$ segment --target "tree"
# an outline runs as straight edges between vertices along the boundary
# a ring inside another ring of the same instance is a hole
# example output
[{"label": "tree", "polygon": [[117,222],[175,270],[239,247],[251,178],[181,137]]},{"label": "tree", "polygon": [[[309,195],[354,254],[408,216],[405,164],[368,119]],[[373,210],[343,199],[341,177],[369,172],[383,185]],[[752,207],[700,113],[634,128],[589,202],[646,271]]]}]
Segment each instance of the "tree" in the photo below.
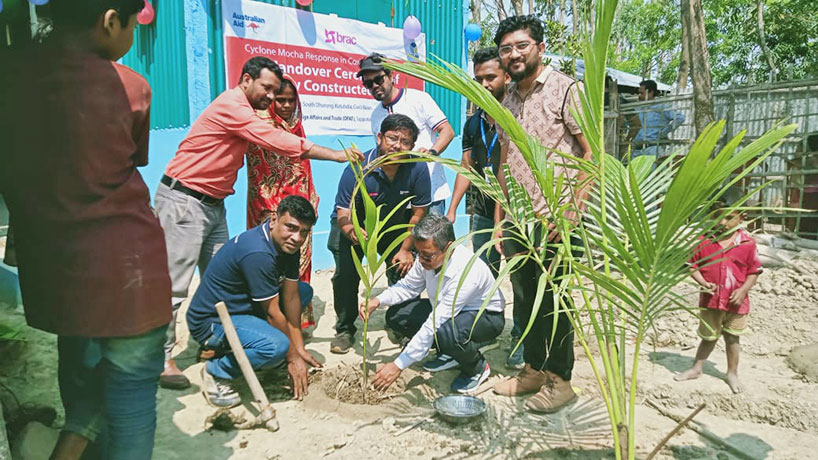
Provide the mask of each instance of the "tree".
[{"label": "tree", "polygon": [[681,11],[683,27],[687,29],[688,46],[690,61],[691,74],[693,82],[693,102],[694,124],[697,136],[702,134],[708,125],[715,120],[713,104],[712,87],[712,80],[701,0],[681,0]]},{"label": "tree", "polygon": [[[515,15],[523,15],[523,0],[511,0],[512,9],[514,10]],[[497,0],[500,1],[502,0]]]},{"label": "tree", "polygon": [[495,3],[499,22],[500,21],[501,21],[507,17],[507,15],[504,4],[504,0],[496,0]]},{"label": "tree", "polygon": [[763,13],[764,7],[764,0],[757,0],[757,27],[759,44],[770,68],[769,82],[775,81],[778,70],[773,56],[767,44],[766,35],[764,29],[764,17]]},{"label": "tree", "polygon": [[681,52],[678,76],[676,81],[680,90],[685,90],[687,87],[690,69],[690,57],[689,44],[688,29],[685,23],[686,20],[683,16],[682,20],[681,37]]}]

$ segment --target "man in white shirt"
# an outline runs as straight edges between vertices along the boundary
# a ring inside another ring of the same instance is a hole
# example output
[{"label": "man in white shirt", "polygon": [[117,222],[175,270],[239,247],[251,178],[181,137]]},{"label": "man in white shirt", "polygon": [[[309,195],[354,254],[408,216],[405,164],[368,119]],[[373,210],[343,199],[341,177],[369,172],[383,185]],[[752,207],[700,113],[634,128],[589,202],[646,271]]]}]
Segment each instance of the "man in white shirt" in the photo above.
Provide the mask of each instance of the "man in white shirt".
[{"label": "man in white shirt", "polygon": [[[463,245],[455,247],[444,271],[443,266],[446,253],[455,238],[453,226],[447,218],[438,214],[428,214],[421,219],[411,231],[418,257],[407,275],[378,296],[369,299],[360,306],[360,316],[365,317],[380,306],[391,306],[386,314],[386,325],[404,336],[413,337],[395,361],[380,367],[372,382],[376,388],[385,389],[396,380],[404,369],[424,358],[435,344],[439,353],[452,356],[461,368],[461,373],[451,384],[452,391],[468,394],[475,392],[490,374],[490,367],[478,347],[478,343],[495,339],[503,331],[505,299],[499,289],[489,296],[491,288],[495,280],[488,266],[477,257],[462,284],[461,279],[474,253]],[[425,288],[429,298],[401,305],[401,303],[418,297]],[[482,312],[483,300],[489,298],[485,308]],[[430,301],[436,303],[433,312]]]},{"label": "man in white shirt", "polygon": [[[454,132],[446,117],[432,98],[425,92],[407,88],[401,88],[392,72],[382,67],[383,54],[373,53],[361,60],[359,64],[360,70],[357,75],[376,100],[382,102],[374,108],[371,117],[371,124],[373,136],[377,137],[383,120],[392,113],[399,113],[410,117],[421,131],[414,146],[417,151],[440,156],[454,138]],[[430,173],[433,201],[428,211],[445,214],[445,200],[452,195],[445,177],[443,165],[429,161],[428,166]]]}]

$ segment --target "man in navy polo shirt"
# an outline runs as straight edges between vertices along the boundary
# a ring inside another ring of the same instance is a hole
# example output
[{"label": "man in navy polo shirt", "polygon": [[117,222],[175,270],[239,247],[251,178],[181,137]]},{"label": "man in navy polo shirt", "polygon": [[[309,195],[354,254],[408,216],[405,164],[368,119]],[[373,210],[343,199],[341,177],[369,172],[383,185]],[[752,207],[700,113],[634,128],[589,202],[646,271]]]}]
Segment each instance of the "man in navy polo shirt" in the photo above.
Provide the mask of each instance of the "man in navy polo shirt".
[{"label": "man in navy polo shirt", "polygon": [[[407,115],[391,114],[384,119],[376,136],[377,146],[365,154],[365,183],[367,191],[377,205],[384,205],[380,215],[385,216],[407,198],[411,197],[411,207],[396,212],[388,222],[386,228],[400,224],[414,225],[425,215],[432,200],[430,180],[427,166],[423,163],[391,164],[372,169],[366,166],[380,156],[413,149],[419,133],[418,127]],[[349,351],[356,331],[355,322],[358,312],[358,291],[360,279],[351,254],[352,247],[361,255],[361,249],[355,234],[350,212],[356,181],[354,171],[348,166],[343,173],[339,184],[335,202],[335,209],[331,217],[331,229],[328,246],[334,256],[336,268],[332,279],[334,306],[337,317],[335,337],[332,341],[330,351],[334,353],[345,353]],[[414,263],[413,241],[410,235],[387,256],[391,264],[387,269],[387,277],[390,285],[395,283],[407,273]],[[379,243],[378,253],[383,255],[393,241],[409,228],[385,234]],[[355,207],[360,223],[366,218],[362,197],[358,194]]]},{"label": "man in navy polo shirt", "polygon": [[254,369],[281,363],[286,359],[295,397],[300,400],[307,392],[307,365],[322,366],[305,348],[300,328],[301,310],[312,301],[313,290],[309,285],[298,281],[300,250],[316,220],[316,214],[311,204],[303,197],[290,195],[281,201],[274,216],[270,220],[231,239],[218,251],[210,263],[192,300],[187,316],[188,326],[193,338],[205,348],[214,350],[217,356],[207,361],[202,371],[203,391],[208,402],[217,407],[232,407],[240,403],[240,398],[229,382],[242,373],[226,339],[215,305],[221,301],[226,303],[240,341]]}]

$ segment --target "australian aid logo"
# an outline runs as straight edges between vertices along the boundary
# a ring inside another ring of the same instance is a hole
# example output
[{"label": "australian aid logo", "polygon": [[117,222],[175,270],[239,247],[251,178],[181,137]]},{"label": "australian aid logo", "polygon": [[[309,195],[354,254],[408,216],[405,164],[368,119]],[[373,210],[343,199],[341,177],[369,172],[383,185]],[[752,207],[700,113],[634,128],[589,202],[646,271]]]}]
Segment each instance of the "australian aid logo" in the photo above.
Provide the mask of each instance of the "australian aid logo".
[{"label": "australian aid logo", "polygon": [[266,23],[266,19],[253,15],[244,14],[233,12],[232,17],[232,22],[234,27],[239,27],[249,29],[254,33],[258,33],[261,28],[263,28],[264,24]]}]

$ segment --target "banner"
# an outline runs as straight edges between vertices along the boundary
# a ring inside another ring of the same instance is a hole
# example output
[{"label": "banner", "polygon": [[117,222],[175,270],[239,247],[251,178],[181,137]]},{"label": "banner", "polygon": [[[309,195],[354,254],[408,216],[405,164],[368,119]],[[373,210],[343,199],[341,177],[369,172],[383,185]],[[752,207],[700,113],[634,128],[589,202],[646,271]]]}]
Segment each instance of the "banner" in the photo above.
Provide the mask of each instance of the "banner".
[{"label": "banner", "polygon": [[[288,75],[292,76],[302,101],[304,127],[308,135],[371,135],[370,114],[377,103],[356,75],[360,59],[372,52],[377,52],[397,60],[425,60],[425,35],[421,34],[415,41],[405,41],[402,29],[389,27],[247,0],[223,0],[222,7],[224,26],[224,52],[227,87],[233,87],[239,82],[243,63],[253,56],[265,56],[277,62]],[[394,85],[423,90],[423,81],[403,74],[393,73]]]}]

